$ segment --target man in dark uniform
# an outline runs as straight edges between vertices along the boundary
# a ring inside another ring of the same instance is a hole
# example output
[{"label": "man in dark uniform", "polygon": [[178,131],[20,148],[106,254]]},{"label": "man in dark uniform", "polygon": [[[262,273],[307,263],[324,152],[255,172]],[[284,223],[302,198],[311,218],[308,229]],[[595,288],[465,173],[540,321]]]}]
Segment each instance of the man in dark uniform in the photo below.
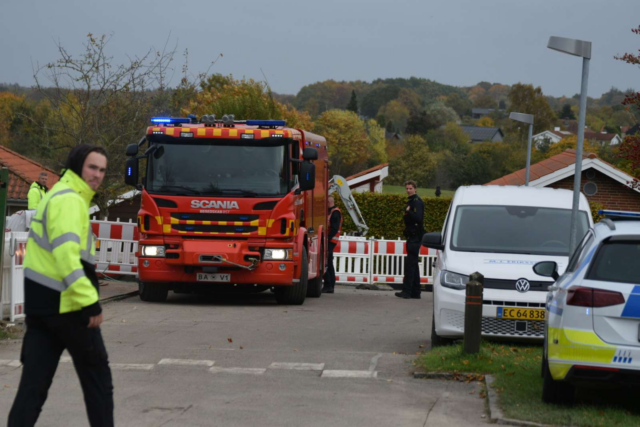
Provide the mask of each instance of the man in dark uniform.
[{"label": "man in dark uniform", "polygon": [[325,282],[321,293],[334,293],[334,288],[336,279],[335,274],[335,269],[333,263],[333,253],[339,241],[339,237],[341,233],[342,223],[342,216],[340,210],[335,205],[335,201],[333,197],[329,196],[328,201],[329,206],[328,213],[329,218],[328,251],[327,269],[323,278]]},{"label": "man in dark uniform", "polygon": [[421,297],[419,262],[419,253],[421,245],[421,240],[424,234],[424,203],[417,194],[417,183],[411,180],[404,183],[408,197],[409,195],[404,215],[405,228],[404,233],[406,240],[407,255],[405,258],[405,273],[402,291],[395,294],[398,297],[406,299],[420,299]]}]

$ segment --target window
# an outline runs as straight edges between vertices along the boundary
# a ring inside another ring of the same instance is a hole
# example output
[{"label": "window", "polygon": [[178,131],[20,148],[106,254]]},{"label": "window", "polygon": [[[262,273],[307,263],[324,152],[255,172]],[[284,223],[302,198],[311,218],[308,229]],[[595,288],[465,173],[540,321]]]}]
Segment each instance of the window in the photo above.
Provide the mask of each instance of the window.
[{"label": "window", "polygon": [[587,277],[590,280],[627,283],[634,284],[640,284],[640,239],[633,241],[608,241],[603,244],[598,251],[595,257]]}]

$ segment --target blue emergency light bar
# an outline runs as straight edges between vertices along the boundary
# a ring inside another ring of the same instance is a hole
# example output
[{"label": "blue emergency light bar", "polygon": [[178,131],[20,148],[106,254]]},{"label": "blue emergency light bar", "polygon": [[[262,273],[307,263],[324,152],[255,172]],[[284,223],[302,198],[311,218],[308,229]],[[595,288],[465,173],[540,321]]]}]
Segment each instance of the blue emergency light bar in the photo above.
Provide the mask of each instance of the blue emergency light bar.
[{"label": "blue emergency light bar", "polygon": [[286,121],[284,120],[246,120],[246,125],[249,126],[270,127],[285,126],[286,126]]},{"label": "blue emergency light bar", "polygon": [[151,118],[151,122],[155,124],[187,124],[191,123],[191,119],[189,118],[181,118],[161,117],[153,117],[155,118]]},{"label": "blue emergency light bar", "polygon": [[630,219],[636,219],[640,220],[640,212],[619,211],[609,210],[599,210],[598,213],[599,214],[609,218],[616,219],[614,218],[623,219],[621,218]]}]

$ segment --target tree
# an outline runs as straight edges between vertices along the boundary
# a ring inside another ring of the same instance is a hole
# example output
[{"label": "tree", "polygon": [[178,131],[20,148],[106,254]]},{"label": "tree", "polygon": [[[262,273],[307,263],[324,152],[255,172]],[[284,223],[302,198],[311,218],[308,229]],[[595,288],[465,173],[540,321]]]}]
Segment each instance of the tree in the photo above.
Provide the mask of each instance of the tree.
[{"label": "tree", "polygon": [[447,106],[440,102],[435,102],[426,107],[426,112],[436,127],[437,126],[441,126],[447,123],[452,122],[458,123],[459,117],[455,111],[451,108]]},{"label": "tree", "polygon": [[368,149],[371,142],[367,136],[365,124],[356,114],[350,111],[340,110],[329,110],[321,115],[316,122],[313,131],[325,137],[329,142],[328,146],[329,151],[330,169],[332,175],[336,174],[346,176],[359,171],[366,164],[369,157]]},{"label": "tree", "polygon": [[476,108],[491,109],[495,109],[499,106],[497,102],[490,94],[487,93],[480,95],[474,100],[473,105]]},{"label": "tree", "polygon": [[495,127],[495,123],[494,122],[490,117],[487,116],[480,119],[479,119],[475,122],[475,126],[482,127]]},{"label": "tree", "polygon": [[[634,176],[640,178],[640,138],[637,134],[632,136],[626,136],[619,150],[619,156],[629,163],[629,170]],[[627,92],[624,101],[621,103],[628,108],[636,111],[640,110],[640,92]],[[631,65],[640,65],[640,55],[625,53],[623,56],[618,55],[614,58]],[[640,35],[640,26],[631,30],[635,35]],[[640,181],[636,180],[630,185],[640,189]]]},{"label": "tree", "polygon": [[576,120],[576,117],[572,109],[570,104],[564,104],[563,108],[562,109],[559,114],[559,118],[564,119],[572,120]]},{"label": "tree", "polygon": [[371,154],[368,163],[369,167],[371,167],[387,162],[388,158],[387,151],[388,142],[385,136],[385,129],[380,126],[375,120],[369,119],[365,124],[369,142],[369,148],[368,150]]},{"label": "tree", "polygon": [[450,107],[455,110],[458,116],[462,117],[471,115],[472,102],[468,98],[464,98],[457,93],[449,95],[444,102],[446,106]]},{"label": "tree", "polygon": [[425,135],[431,130],[436,128],[437,126],[431,119],[427,113],[424,110],[416,114],[411,114],[407,123],[406,131],[405,132],[410,135]]},{"label": "tree", "polygon": [[351,111],[357,114],[358,114],[358,105],[357,98],[355,90],[352,90],[351,97],[349,103],[346,107],[346,111]]},{"label": "tree", "polygon": [[[577,135],[571,135],[561,140],[555,144],[553,144],[546,154],[548,158],[549,157],[559,154],[569,149],[576,150],[577,146]],[[585,140],[583,144],[583,149],[585,153],[588,152],[598,154],[601,147],[599,144],[594,144],[587,140]]]},{"label": "tree", "polygon": [[379,111],[378,115],[384,116],[385,120],[394,124],[396,131],[400,133],[404,132],[407,125],[408,120],[410,116],[410,110],[398,100],[393,100],[383,106]]},{"label": "tree", "polygon": [[137,142],[151,114],[151,98],[165,93],[166,74],[174,55],[173,51],[151,49],[144,56],[129,58],[124,64],[116,64],[107,53],[108,38],[104,36],[98,37],[88,34],[84,53],[77,57],[72,56],[61,44],[57,44],[59,59],[36,69],[34,75],[37,91],[51,108],[51,114],[45,117],[29,116],[28,120],[32,121],[48,135],[42,148],[53,153],[48,165],[60,171],[70,149],[79,144],[87,143],[101,146],[108,152],[109,166],[101,188],[94,200],[100,209],[102,215],[108,215],[107,201],[117,198],[124,188],[122,173],[124,166],[126,144]]},{"label": "tree", "polygon": [[361,106],[362,115],[371,118],[377,115],[381,107],[391,101],[396,99],[401,89],[396,86],[383,84],[371,90],[368,94],[364,96]]},{"label": "tree", "polygon": [[[535,88],[531,85],[519,83],[512,87],[508,97],[510,105],[507,112],[518,112],[534,115],[534,123],[533,132],[536,134],[548,129],[554,124],[556,117],[540,87]],[[518,134],[521,140],[525,140],[528,132],[528,126],[515,121],[510,121],[507,126],[511,132]]]},{"label": "tree", "polygon": [[396,158],[390,160],[390,173],[392,176],[392,182],[400,184],[410,179],[415,180],[419,186],[427,187],[432,180],[434,175],[436,165],[434,156],[431,153],[425,139],[417,135],[411,135],[403,140],[403,154]]}]

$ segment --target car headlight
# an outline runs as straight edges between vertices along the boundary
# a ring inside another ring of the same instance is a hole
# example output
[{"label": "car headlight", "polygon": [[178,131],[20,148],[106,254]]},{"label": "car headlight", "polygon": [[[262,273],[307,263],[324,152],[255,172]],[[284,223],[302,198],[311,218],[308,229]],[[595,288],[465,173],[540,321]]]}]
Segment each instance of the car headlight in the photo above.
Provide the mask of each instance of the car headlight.
[{"label": "car headlight", "polygon": [[142,256],[145,257],[165,257],[165,247],[163,246],[142,246],[141,251]]},{"label": "car headlight", "polygon": [[460,290],[466,289],[466,285],[469,280],[469,276],[467,276],[447,271],[443,271],[441,274],[441,285],[445,287],[453,289]]},{"label": "car headlight", "polygon": [[264,256],[264,260],[288,260],[292,259],[292,250],[280,249],[265,249]]}]

